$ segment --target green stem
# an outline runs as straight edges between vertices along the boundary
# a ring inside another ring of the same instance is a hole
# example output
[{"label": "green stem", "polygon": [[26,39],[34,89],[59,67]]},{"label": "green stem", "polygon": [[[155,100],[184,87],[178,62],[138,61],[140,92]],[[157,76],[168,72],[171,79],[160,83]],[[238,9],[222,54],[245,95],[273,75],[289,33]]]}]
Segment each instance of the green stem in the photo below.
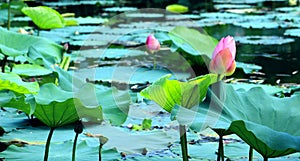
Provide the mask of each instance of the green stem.
[{"label": "green stem", "polygon": [[153,70],[157,69],[156,68],[156,59],[154,55],[153,58],[154,56],[153,63]]},{"label": "green stem", "polygon": [[11,0],[9,0],[8,3],[8,15],[7,19],[8,17],[7,22],[7,30],[10,30],[11,22],[10,18],[11,20]]},{"label": "green stem", "polygon": [[186,129],[185,125],[179,125],[180,136],[180,140],[182,155],[183,161],[188,161],[188,153],[187,142]]},{"label": "green stem", "polygon": [[44,161],[47,161],[48,159],[50,144],[53,133],[55,129],[54,127],[51,127],[50,132],[49,132],[47,140],[46,145],[44,156]]},{"label": "green stem", "polygon": [[103,144],[100,144],[99,147],[99,161],[102,161],[102,154],[101,156]]},{"label": "green stem", "polygon": [[268,161],[268,157],[264,157],[264,161]]},{"label": "green stem", "polygon": [[37,31],[37,35],[39,38],[40,33],[40,29],[38,27]]},{"label": "green stem", "polygon": [[224,156],[224,152],[223,139],[223,135],[219,135],[219,143],[218,154],[217,161],[221,161],[220,160],[224,161],[225,160]]},{"label": "green stem", "polygon": [[253,149],[250,145],[249,154],[249,161],[253,161]]},{"label": "green stem", "polygon": [[72,161],[75,161],[76,151],[77,140],[78,138],[79,133],[76,133],[73,145],[72,157]]},{"label": "green stem", "polygon": [[2,61],[1,62],[2,69],[2,73],[5,73],[5,67],[8,57],[7,55],[4,55],[4,57]]}]

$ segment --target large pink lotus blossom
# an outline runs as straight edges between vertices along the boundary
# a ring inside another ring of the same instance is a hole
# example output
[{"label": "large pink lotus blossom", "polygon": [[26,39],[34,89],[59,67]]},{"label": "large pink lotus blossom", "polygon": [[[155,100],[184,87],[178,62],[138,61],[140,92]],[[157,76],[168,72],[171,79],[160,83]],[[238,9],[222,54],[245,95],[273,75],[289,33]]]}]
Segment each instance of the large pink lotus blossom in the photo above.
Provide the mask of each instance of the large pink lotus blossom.
[{"label": "large pink lotus blossom", "polygon": [[149,35],[147,38],[146,42],[146,46],[150,53],[153,53],[160,50],[160,44],[158,40],[152,35]]},{"label": "large pink lotus blossom", "polygon": [[235,41],[232,36],[228,36],[226,37],[221,39],[217,45],[212,55],[212,59],[209,66],[209,69],[211,73],[215,73],[217,74],[229,76],[233,74],[235,70],[236,66],[235,58],[236,54],[236,46]]}]

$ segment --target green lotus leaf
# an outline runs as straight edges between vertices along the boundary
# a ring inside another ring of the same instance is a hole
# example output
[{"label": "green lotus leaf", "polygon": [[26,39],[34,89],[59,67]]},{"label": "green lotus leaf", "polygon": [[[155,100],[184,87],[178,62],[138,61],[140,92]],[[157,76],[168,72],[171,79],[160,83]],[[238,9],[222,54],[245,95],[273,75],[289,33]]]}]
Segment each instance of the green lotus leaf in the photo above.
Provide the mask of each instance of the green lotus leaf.
[{"label": "green lotus leaf", "polygon": [[218,42],[219,41],[205,33],[200,33],[200,32],[194,29],[190,29],[186,27],[178,26],[169,32],[169,36],[174,44],[179,48],[194,56],[200,56],[198,55],[205,56],[211,58],[213,51]]},{"label": "green lotus leaf", "polygon": [[41,86],[40,92],[35,96],[36,104],[34,115],[45,124],[50,127],[57,127],[65,125],[73,122],[79,119],[79,117],[85,117],[98,121],[104,120],[103,119],[101,106],[92,106],[94,107],[84,105],[79,98],[74,97],[73,93],[66,91],[62,90],[58,87],[52,83],[48,83]]},{"label": "green lotus leaf", "polygon": [[39,86],[37,82],[23,82],[22,80],[17,74],[13,73],[0,73],[0,90],[10,90],[19,93],[24,94],[37,93],[39,90]]},{"label": "green lotus leaf", "polygon": [[101,105],[103,111],[104,119],[109,120],[112,124],[119,125],[126,121],[128,115],[130,100],[130,96],[128,92],[118,90],[114,87],[110,88],[98,85],[90,84],[91,83],[86,83],[82,79],[78,78],[79,74],[75,73],[72,74],[57,67],[55,68],[59,78],[58,82],[61,88],[66,91],[73,92],[76,97],[81,99],[84,104],[88,106],[97,106]]},{"label": "green lotus leaf", "polygon": [[17,64],[13,66],[13,68],[12,72],[20,75],[29,76],[38,76],[47,75],[52,73],[52,71],[43,67],[39,65],[25,64]]},{"label": "green lotus leaf", "polygon": [[41,29],[48,29],[61,28],[65,26],[63,17],[60,14],[60,13],[55,10],[45,6],[39,6],[35,7],[26,7],[22,8],[22,12],[26,15],[30,17],[35,24]]},{"label": "green lotus leaf", "polygon": [[29,61],[33,63],[35,63],[37,60],[42,59],[43,61],[42,63],[44,66],[49,68],[52,65],[61,61],[61,57],[63,49],[62,46],[59,45],[45,38],[31,36],[8,31],[2,28],[0,28],[0,53],[1,53],[8,56],[15,57],[21,55],[28,56]]},{"label": "green lotus leaf", "polygon": [[224,110],[220,112],[211,106],[214,105],[209,101],[200,104],[200,108],[191,110],[179,106],[175,106],[171,114],[179,120],[184,121],[189,123],[191,129],[198,131],[206,128],[209,126],[218,133],[223,131],[223,135],[231,134],[233,133],[237,135],[258,152],[266,158],[272,158],[286,155],[300,151],[300,136],[299,123],[300,111],[299,107],[300,101],[300,96],[296,95],[291,97],[283,98],[279,98],[271,96],[260,87],[254,87],[247,91],[245,90],[236,90],[230,85],[223,85],[222,89],[226,89],[225,92],[226,97],[224,101],[221,101],[212,93],[210,100],[215,100],[216,104]]},{"label": "green lotus leaf", "polygon": [[175,80],[168,80],[172,75],[167,75],[161,78],[145,89],[141,91],[141,95],[148,99],[155,101],[158,104],[166,111],[171,112],[173,107],[177,104],[189,109],[200,103],[205,98],[208,86],[217,81],[217,75],[213,74],[208,74],[204,76],[197,77],[187,82],[182,82]]}]

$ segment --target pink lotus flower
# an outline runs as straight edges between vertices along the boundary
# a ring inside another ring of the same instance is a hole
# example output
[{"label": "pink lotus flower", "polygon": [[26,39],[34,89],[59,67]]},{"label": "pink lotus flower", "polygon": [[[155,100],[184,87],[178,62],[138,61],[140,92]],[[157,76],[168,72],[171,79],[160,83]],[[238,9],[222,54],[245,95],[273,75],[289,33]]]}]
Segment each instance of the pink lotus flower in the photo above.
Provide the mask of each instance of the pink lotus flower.
[{"label": "pink lotus flower", "polygon": [[217,45],[213,53],[211,62],[210,63],[209,68],[210,72],[218,74],[223,75],[229,76],[233,74],[235,70],[236,66],[235,58],[236,54],[236,45],[234,40],[233,37],[229,36],[226,37],[221,39]]},{"label": "pink lotus flower", "polygon": [[153,53],[160,50],[160,44],[158,40],[152,35],[149,35],[147,38],[146,42],[146,46],[150,53]]}]

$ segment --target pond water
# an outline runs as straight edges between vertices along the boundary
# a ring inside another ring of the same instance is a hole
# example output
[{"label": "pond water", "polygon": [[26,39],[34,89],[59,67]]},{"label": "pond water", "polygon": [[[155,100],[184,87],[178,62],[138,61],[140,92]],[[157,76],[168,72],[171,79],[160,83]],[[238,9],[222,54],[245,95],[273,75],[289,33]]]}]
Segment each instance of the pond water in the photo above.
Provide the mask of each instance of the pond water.
[{"label": "pond water", "polygon": [[[171,15],[164,17],[165,13],[155,10],[148,10],[141,13],[138,9],[149,6],[155,6],[164,8],[166,2],[156,2],[149,4],[138,1],[134,3],[130,2],[100,1],[87,1],[73,2],[69,1],[59,2],[46,2],[42,4],[54,7],[61,12],[75,12],[75,17],[82,17],[76,19],[81,26],[67,28],[60,30],[58,29],[55,36],[51,33],[46,32],[41,36],[50,37],[52,35],[54,40],[63,42],[69,40],[74,49],[79,49],[80,45],[88,46],[92,45],[93,41],[85,42],[91,32],[97,29],[100,33],[101,41],[94,44],[100,45],[99,48],[107,47],[108,42],[119,39],[117,49],[123,46],[132,47],[136,47],[143,44],[145,36],[152,31],[156,30],[167,31],[174,26],[182,25],[199,29],[202,28],[210,35],[218,39],[225,36],[230,35],[235,36],[237,43],[237,61],[258,65],[262,67],[259,75],[255,73],[246,76],[250,79],[261,80],[265,83],[277,84],[288,83],[299,83],[299,69],[300,65],[299,58],[300,57],[299,36],[296,31],[290,30],[300,27],[299,7],[295,6],[290,6],[285,0],[277,1],[246,1],[243,4],[238,1],[230,1],[229,6],[227,1],[214,1],[213,5],[208,1],[199,3],[198,9],[185,14],[177,15]],[[98,24],[107,23],[113,25],[112,28],[97,28]],[[130,12],[125,15],[119,16],[123,12]],[[194,1],[185,1],[186,5]],[[79,35],[71,35],[78,31]],[[130,33],[140,31],[138,34]],[[233,77],[246,77],[236,75]],[[19,23],[24,21],[17,19]],[[112,22],[120,20],[124,22]],[[215,7],[213,12],[210,8]],[[131,44],[125,43],[130,40]],[[61,39],[56,36],[59,35]]]},{"label": "pond water", "polygon": [[[168,160],[179,160],[180,149],[178,141],[170,146],[168,142],[174,142],[175,125],[169,118],[169,114],[165,112],[156,104],[142,100],[141,96],[137,93],[162,76],[172,72],[178,80],[185,80],[207,72],[207,69],[200,56],[193,55],[194,49],[187,47],[183,50],[170,45],[170,38],[167,32],[178,26],[184,26],[195,29],[219,39],[228,35],[233,36],[237,43],[237,70],[234,75],[226,78],[228,82],[237,82],[258,83],[287,86],[300,85],[300,7],[292,1],[280,0],[204,0],[200,2],[196,0],[169,0],[165,1],[153,0],[119,1],[115,0],[81,1],[64,0],[52,2],[31,1],[25,2],[30,6],[47,5],[62,13],[74,13],[66,20],[76,20],[78,25],[55,29],[39,31],[39,36],[52,40],[61,45],[69,42],[69,51],[65,54],[71,57],[71,61],[69,73],[76,74],[87,81],[106,86],[113,85],[120,89],[129,91],[132,100],[130,117],[123,125],[113,130],[109,127],[101,129],[107,135],[113,134],[113,139],[120,138],[117,134],[120,130],[123,136],[131,136],[126,142],[137,142],[143,140],[134,147],[125,145],[121,142],[116,141],[112,143],[133,153],[127,156],[127,160],[143,160],[144,155],[140,154],[141,149],[145,151],[144,144],[149,144],[150,153],[146,154],[153,160],[165,159],[170,156],[174,158]],[[191,154],[196,160],[207,159],[215,159],[215,150],[217,146],[217,136],[210,131],[202,135],[189,131]],[[227,148],[229,157],[238,160],[245,160],[248,151],[236,152],[249,147],[236,136],[230,136],[224,140],[230,144]],[[38,31],[31,19],[14,11],[11,31],[20,32],[20,28],[37,35]],[[23,112],[17,118],[13,110],[0,110],[0,117],[5,119],[3,127],[11,129],[19,123],[26,124],[24,120],[25,116]],[[21,134],[12,132],[8,139],[15,137],[31,140],[37,135],[47,136],[44,128],[39,129],[26,125]],[[145,115],[153,118],[154,128],[149,131],[141,131],[142,135],[132,137],[132,125],[140,125]],[[161,43],[162,49],[154,55],[146,54],[145,41],[147,36],[153,33]],[[190,11],[182,14],[169,13],[165,11],[166,5],[171,3],[180,3],[189,7]],[[73,130],[69,126],[57,132],[59,142],[65,142],[64,146],[70,146],[72,138],[64,134]],[[80,136],[83,146],[96,151],[97,147],[89,146],[97,144],[98,140],[90,139],[86,136]],[[109,158],[120,158],[120,149],[103,152]],[[6,10],[2,8],[0,12],[0,25],[6,27]],[[272,94],[284,91],[276,86],[263,86]],[[16,57],[15,61],[23,62],[27,60],[23,57]],[[200,148],[209,155],[204,156],[196,151]],[[23,155],[28,156],[33,150],[28,148]],[[43,146],[39,143],[35,148],[42,152]],[[91,157],[95,160],[97,154],[93,154],[79,157]],[[298,161],[299,155],[298,153],[291,158]],[[259,154],[255,153],[256,160],[261,159]],[[155,144],[146,142],[154,138]],[[79,148],[79,151],[85,153],[85,148]],[[290,156],[278,159],[289,160]],[[160,136],[163,140],[156,140],[156,136]],[[163,150],[155,151],[156,146]],[[27,134],[36,131],[33,136]],[[6,115],[14,119],[9,120]],[[144,132],[148,135],[143,136]],[[235,88],[239,88],[239,84]]]}]

